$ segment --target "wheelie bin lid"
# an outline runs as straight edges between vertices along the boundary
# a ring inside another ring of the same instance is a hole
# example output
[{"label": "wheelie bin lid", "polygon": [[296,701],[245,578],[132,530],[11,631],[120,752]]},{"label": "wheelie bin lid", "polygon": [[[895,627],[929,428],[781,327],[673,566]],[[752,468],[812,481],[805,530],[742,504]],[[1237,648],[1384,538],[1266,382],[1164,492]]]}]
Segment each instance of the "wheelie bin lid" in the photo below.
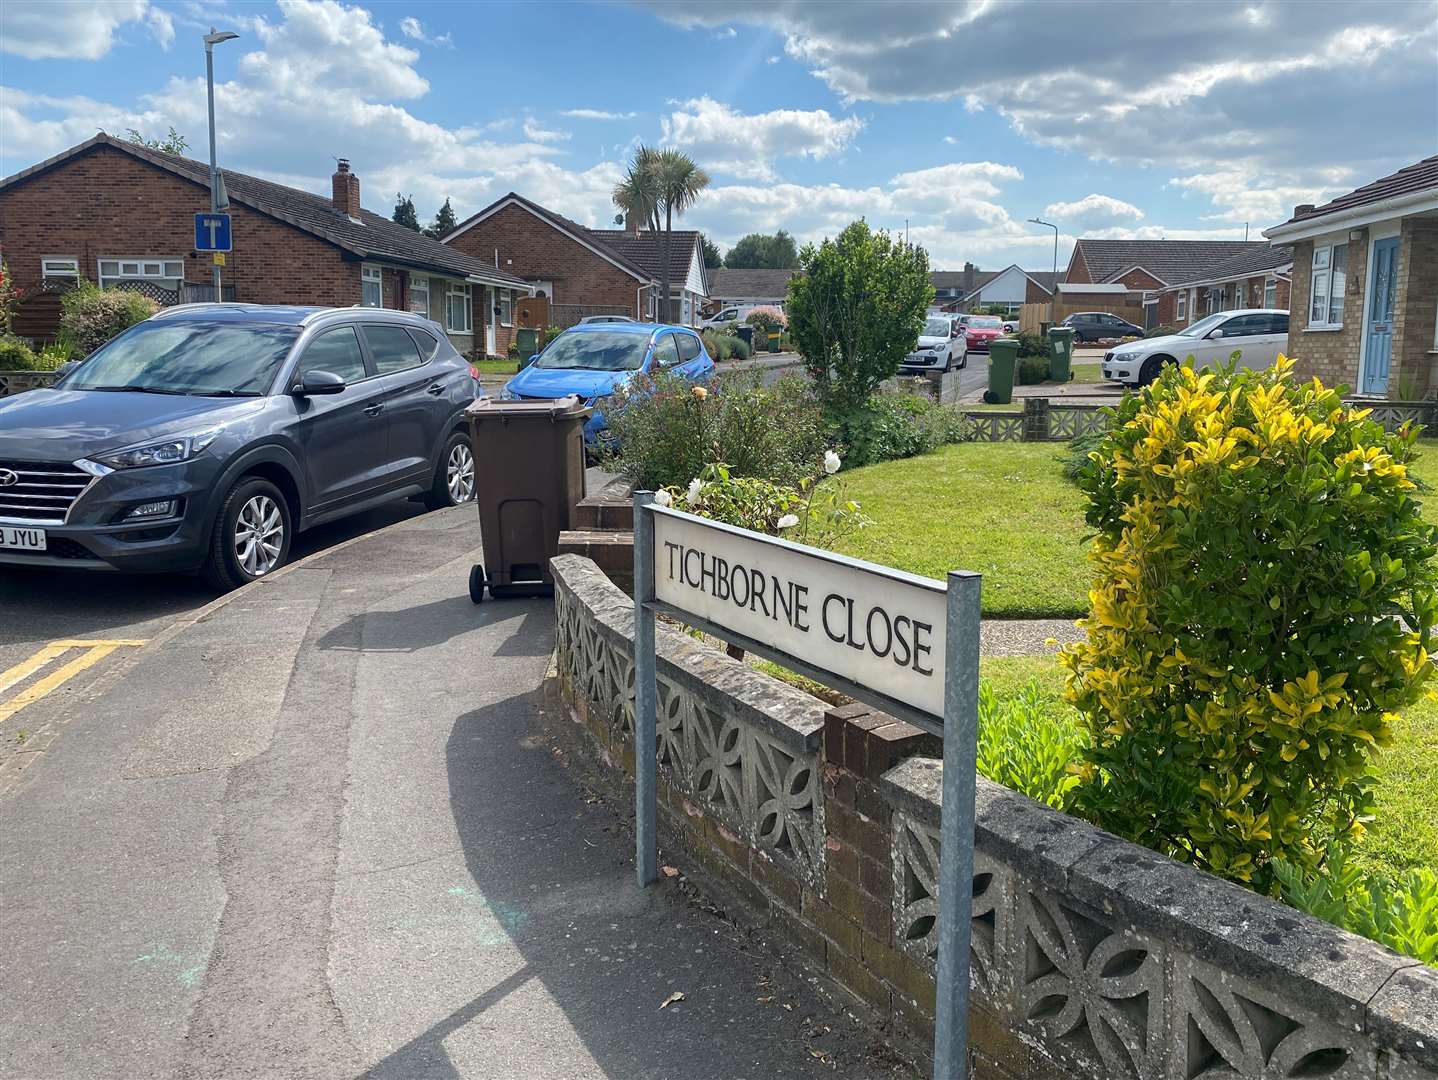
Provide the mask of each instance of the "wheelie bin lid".
[{"label": "wheelie bin lid", "polygon": [[495,420],[505,422],[516,419],[545,419],[555,422],[561,420],[587,418],[593,409],[582,404],[576,395],[569,395],[558,399],[507,401],[484,397],[479,398],[465,408],[465,416],[472,422]]}]

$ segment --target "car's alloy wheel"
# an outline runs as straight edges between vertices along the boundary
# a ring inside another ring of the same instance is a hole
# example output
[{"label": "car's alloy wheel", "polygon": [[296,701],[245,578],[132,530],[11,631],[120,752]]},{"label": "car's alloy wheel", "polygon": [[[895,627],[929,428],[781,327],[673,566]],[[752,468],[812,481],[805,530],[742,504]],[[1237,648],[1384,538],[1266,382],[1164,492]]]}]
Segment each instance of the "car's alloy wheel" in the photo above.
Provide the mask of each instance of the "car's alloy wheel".
[{"label": "car's alloy wheel", "polygon": [[458,441],[451,446],[446,460],[446,484],[451,502],[457,505],[470,501],[474,497],[475,485],[475,465],[471,447],[467,441]]},{"label": "car's alloy wheel", "polygon": [[278,567],[284,547],[285,535],[284,519],[279,506],[266,494],[256,494],[247,500],[241,510],[236,521],[233,540],[236,561],[244,572],[252,578],[263,576]]}]

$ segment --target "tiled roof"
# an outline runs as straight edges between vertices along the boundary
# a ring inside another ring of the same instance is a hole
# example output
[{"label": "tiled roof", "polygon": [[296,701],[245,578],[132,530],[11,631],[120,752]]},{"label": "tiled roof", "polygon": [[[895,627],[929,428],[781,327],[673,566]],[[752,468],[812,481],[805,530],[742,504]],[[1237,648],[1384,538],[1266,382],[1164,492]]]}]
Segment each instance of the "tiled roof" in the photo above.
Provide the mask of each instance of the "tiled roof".
[{"label": "tiled roof", "polygon": [[[663,263],[664,238],[662,233],[646,230],[636,233],[626,230],[605,230],[587,229],[588,235],[596,241],[621,255],[626,260],[639,266],[656,280],[660,280]],[[677,284],[682,286],[687,277],[700,235],[697,231],[674,229],[672,233],[669,280],[672,288]]]},{"label": "tiled roof", "polygon": [[1309,220],[1313,218],[1375,203],[1397,196],[1427,189],[1438,189],[1438,155],[1424,159],[1354,190],[1314,209],[1311,213],[1289,219],[1285,224]]},{"label": "tiled roof", "polygon": [[1080,238],[1077,242],[1077,252],[1094,282],[1104,283],[1134,267],[1141,267],[1167,284],[1198,279],[1212,268],[1246,252],[1269,247],[1266,241],[1152,240],[1107,240]]},{"label": "tiled roof", "polygon": [[[526,284],[517,278],[449,246],[367,210],[361,210],[358,222],[336,208],[330,198],[222,168],[225,184],[232,203],[242,204],[326,241],[358,257],[399,264],[433,272]],[[162,152],[100,133],[83,143],[1,181],[0,191],[22,182],[69,159],[98,148],[109,147],[209,189],[208,164]]]},{"label": "tiled roof", "polygon": [[761,297],[782,296],[786,294],[789,281],[793,276],[803,272],[796,269],[740,269],[714,268],[707,271],[709,282],[709,295],[716,297]]},{"label": "tiled roof", "polygon": [[1210,268],[1189,280],[1172,283],[1178,285],[1194,282],[1218,281],[1257,274],[1287,266],[1292,262],[1292,248],[1285,245],[1264,245],[1256,249],[1243,252]]}]

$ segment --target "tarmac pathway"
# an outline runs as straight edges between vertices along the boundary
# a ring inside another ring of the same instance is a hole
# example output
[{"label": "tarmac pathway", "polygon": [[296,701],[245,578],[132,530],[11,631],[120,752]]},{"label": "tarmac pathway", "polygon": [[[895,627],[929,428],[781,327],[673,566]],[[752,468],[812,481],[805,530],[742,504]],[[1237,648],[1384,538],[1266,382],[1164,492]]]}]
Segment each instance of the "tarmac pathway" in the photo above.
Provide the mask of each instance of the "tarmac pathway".
[{"label": "tarmac pathway", "polygon": [[670,884],[644,892],[634,886],[629,833],[602,805],[587,799],[547,746],[534,699],[552,648],[552,608],[546,599],[470,604],[465,583],[477,539],[472,506],[412,519],[317,556],[183,620],[124,656],[111,676],[29,706],[26,723],[55,733],[0,801],[0,1076],[14,1080],[364,1078],[368,1080],[792,1077],[887,1075],[856,1023]]}]

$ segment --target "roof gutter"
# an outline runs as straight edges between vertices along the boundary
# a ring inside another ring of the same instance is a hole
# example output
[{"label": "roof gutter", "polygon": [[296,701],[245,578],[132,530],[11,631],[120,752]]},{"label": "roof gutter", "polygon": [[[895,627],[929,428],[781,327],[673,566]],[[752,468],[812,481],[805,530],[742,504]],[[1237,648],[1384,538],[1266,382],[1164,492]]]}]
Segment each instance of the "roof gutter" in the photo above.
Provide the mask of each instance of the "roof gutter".
[{"label": "roof gutter", "polygon": [[1261,276],[1290,277],[1292,266],[1292,261],[1275,267],[1251,270],[1224,276],[1178,283],[1156,291],[1161,292],[1175,292],[1197,287],[1202,287],[1244,281],[1250,278]]},{"label": "roof gutter", "polygon": [[1296,221],[1287,222],[1263,231],[1262,235],[1272,241],[1286,243],[1365,225],[1394,216],[1407,216],[1431,210],[1438,210],[1438,188],[1431,187],[1331,213],[1307,216]]}]

